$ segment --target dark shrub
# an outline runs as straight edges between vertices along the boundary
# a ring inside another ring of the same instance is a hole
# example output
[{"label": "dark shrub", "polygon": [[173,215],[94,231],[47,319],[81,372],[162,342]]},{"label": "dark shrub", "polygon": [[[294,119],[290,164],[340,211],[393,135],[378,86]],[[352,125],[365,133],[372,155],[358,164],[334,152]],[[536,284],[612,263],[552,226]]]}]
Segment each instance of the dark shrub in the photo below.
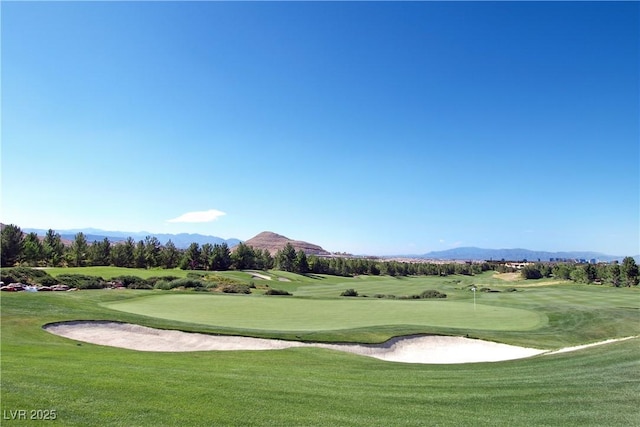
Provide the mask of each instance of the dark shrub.
[{"label": "dark shrub", "polygon": [[288,296],[292,295],[292,294],[284,290],[272,289],[270,289],[265,292],[265,295],[283,295]]},{"label": "dark shrub", "polygon": [[352,289],[347,289],[340,294],[340,296],[351,297],[356,297],[358,296],[358,292],[356,290]]},{"label": "dark shrub", "polygon": [[521,274],[524,279],[539,279],[543,277],[543,275],[538,266],[526,266],[521,270]]},{"label": "dark shrub", "polygon": [[418,296],[423,299],[440,298],[445,298],[448,296],[447,295],[436,290],[425,290]]},{"label": "dark shrub", "polygon": [[170,282],[174,280],[180,279],[180,277],[178,276],[169,275],[167,276],[156,276],[150,277],[145,281],[151,286],[155,287],[156,283],[160,281],[163,281]]},{"label": "dark shrub", "polygon": [[227,284],[222,286],[221,290],[225,293],[233,293],[250,294],[251,292],[250,288],[248,285],[240,284]]},{"label": "dark shrub", "polygon": [[48,286],[58,284],[58,281],[47,273],[45,271],[26,267],[16,267],[12,268],[3,268],[0,272],[0,280],[6,284],[13,283],[36,284],[42,284]]},{"label": "dark shrub", "polygon": [[49,275],[46,276],[38,279],[39,283],[40,284],[44,286],[53,286],[59,284],[59,281],[55,278]]},{"label": "dark shrub", "polygon": [[100,277],[77,274],[62,274],[57,277],[58,281],[63,284],[80,289],[100,289],[104,287],[107,283]]},{"label": "dark shrub", "polygon": [[111,280],[112,281],[121,283],[124,286],[142,281],[143,281],[143,279],[137,276],[129,275],[119,275],[121,276],[112,277]]},{"label": "dark shrub", "polygon": [[154,289],[163,290],[168,290],[172,289],[171,286],[170,282],[166,280],[157,280],[154,285]]},{"label": "dark shrub", "polygon": [[111,279],[112,281],[122,283],[122,285],[130,289],[149,289],[153,288],[153,284],[148,281],[137,276],[127,275],[122,275],[120,276],[114,277]]},{"label": "dark shrub", "polygon": [[191,288],[197,288],[199,287],[206,288],[209,286],[204,281],[190,278],[183,278],[181,279],[177,279],[170,282],[170,289],[181,287],[186,288],[184,289]]},{"label": "dark shrub", "polygon": [[149,283],[147,281],[143,280],[143,281],[133,283],[127,286],[128,289],[153,289],[153,286]]}]

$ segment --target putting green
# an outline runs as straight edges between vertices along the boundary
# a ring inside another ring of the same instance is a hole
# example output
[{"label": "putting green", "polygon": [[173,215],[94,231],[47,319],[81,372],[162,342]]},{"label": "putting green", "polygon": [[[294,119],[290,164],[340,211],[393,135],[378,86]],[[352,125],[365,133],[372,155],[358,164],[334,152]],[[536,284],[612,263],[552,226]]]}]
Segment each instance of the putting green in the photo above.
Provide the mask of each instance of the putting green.
[{"label": "putting green", "polygon": [[176,294],[147,296],[113,303],[104,304],[109,308],[120,311],[170,320],[233,328],[269,331],[324,331],[388,325],[413,325],[470,329],[512,331],[531,330],[543,326],[548,320],[544,315],[527,310],[478,304],[474,307],[473,303],[450,301],[432,301],[349,299],[318,300],[281,297],[266,297]]}]

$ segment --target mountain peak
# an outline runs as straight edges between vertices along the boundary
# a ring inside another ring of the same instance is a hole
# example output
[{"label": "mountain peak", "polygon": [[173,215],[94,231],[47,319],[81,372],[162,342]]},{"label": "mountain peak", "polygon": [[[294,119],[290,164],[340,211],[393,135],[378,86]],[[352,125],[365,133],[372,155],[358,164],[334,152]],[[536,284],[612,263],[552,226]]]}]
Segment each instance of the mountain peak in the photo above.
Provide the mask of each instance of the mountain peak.
[{"label": "mountain peak", "polygon": [[324,250],[321,246],[310,243],[305,241],[293,240],[285,236],[269,231],[263,231],[245,242],[246,245],[251,246],[256,249],[267,249],[272,255],[284,248],[287,243],[290,243],[296,251],[301,250],[308,255],[331,255],[328,251]]}]

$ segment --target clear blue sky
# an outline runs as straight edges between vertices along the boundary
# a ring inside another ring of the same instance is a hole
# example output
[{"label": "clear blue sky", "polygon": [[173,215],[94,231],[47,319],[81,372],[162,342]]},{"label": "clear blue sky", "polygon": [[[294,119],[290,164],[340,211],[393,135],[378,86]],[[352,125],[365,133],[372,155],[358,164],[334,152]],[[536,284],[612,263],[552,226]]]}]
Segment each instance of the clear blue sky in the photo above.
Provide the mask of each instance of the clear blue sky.
[{"label": "clear blue sky", "polygon": [[99,2],[2,2],[2,222],[29,228],[63,229],[89,227],[121,231],[192,232],[245,239],[265,230],[316,243],[329,250],[371,254],[415,254],[461,246],[547,250],[593,250],[616,255],[640,254],[639,53],[639,4],[635,2],[404,2],[263,2]]}]

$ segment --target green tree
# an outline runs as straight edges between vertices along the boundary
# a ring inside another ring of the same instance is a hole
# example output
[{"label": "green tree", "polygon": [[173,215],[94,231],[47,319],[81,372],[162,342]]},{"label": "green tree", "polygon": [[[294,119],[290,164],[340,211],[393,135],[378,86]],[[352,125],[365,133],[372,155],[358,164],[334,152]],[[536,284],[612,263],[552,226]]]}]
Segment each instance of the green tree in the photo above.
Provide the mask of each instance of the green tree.
[{"label": "green tree", "polygon": [[571,279],[571,274],[574,269],[570,265],[563,263],[559,264],[555,264],[552,268],[552,273],[554,277],[558,279],[567,280]]},{"label": "green tree", "polygon": [[110,265],[111,261],[111,244],[109,240],[105,237],[101,242],[94,241],[89,249],[89,255],[90,263],[95,266],[106,266]]},{"label": "green tree", "polygon": [[295,271],[300,274],[305,274],[309,272],[309,267],[306,255],[304,251],[300,250],[299,249],[296,253],[295,266]]},{"label": "green tree", "polygon": [[213,262],[213,254],[214,246],[210,243],[204,243],[201,248],[201,264],[205,270],[211,270]]},{"label": "green tree", "polygon": [[396,276],[397,274],[396,268],[396,264],[395,262],[391,262],[387,261],[389,262],[383,262],[382,265],[382,273],[390,276]]},{"label": "green tree", "polygon": [[43,246],[39,238],[35,232],[31,232],[24,237],[23,242],[22,259],[27,265],[32,266],[37,266],[40,261],[44,259],[44,251]]},{"label": "green tree", "polygon": [[143,240],[139,240],[136,245],[133,252],[133,260],[135,268],[146,268],[147,266],[145,244]]},{"label": "green tree", "polygon": [[24,237],[20,228],[17,225],[11,224],[4,227],[1,232],[0,263],[1,267],[12,267],[18,262],[22,254]]},{"label": "green tree", "polygon": [[615,287],[619,287],[621,284],[621,270],[620,265],[616,262],[608,267],[607,272],[607,280],[611,285]]},{"label": "green tree", "polygon": [[48,266],[58,266],[62,262],[64,254],[64,244],[62,243],[61,236],[53,230],[49,229],[45,235],[43,241],[43,254],[45,261]]},{"label": "green tree", "polygon": [[524,267],[523,267],[521,271],[521,274],[522,278],[527,279],[539,279],[543,277],[542,272],[541,274],[540,270],[537,265],[528,265]]},{"label": "green tree", "polygon": [[240,242],[234,249],[231,255],[232,267],[237,270],[251,269],[255,268],[255,252],[252,247]]},{"label": "green tree", "polygon": [[295,266],[297,254],[295,248],[288,241],[283,248],[276,253],[275,260],[276,268],[283,271],[291,272],[295,272]]},{"label": "green tree", "polygon": [[274,259],[270,253],[268,249],[264,249],[256,251],[256,256],[259,261],[259,265],[258,268],[265,270],[273,269],[274,265]]},{"label": "green tree", "polygon": [[77,267],[81,267],[85,266],[88,256],[89,245],[88,244],[85,236],[82,232],[78,232],[75,236],[70,249],[70,260],[73,266]]},{"label": "green tree", "polygon": [[584,272],[585,270],[585,275],[587,283],[592,283],[596,281],[597,277],[597,270],[594,264],[588,264],[584,266],[583,265]]},{"label": "green tree", "polygon": [[638,266],[635,261],[632,257],[625,257],[622,262],[621,271],[623,281],[625,285],[629,287],[633,286],[637,286],[639,283],[639,270]]},{"label": "green tree", "polygon": [[232,265],[231,254],[228,246],[226,242],[221,243],[223,244],[214,244],[212,257],[212,261],[211,266],[213,270],[220,271],[225,271],[229,269]]},{"label": "green tree", "polygon": [[184,270],[188,269],[195,270],[200,268],[201,253],[199,244],[194,242],[195,243],[191,243],[184,253],[182,259],[180,263],[180,268]]},{"label": "green tree", "polygon": [[135,266],[134,260],[135,242],[130,236],[123,242],[114,244],[111,250],[111,261],[114,266],[131,268]]},{"label": "green tree", "polygon": [[157,237],[153,236],[146,236],[144,242],[144,251],[145,263],[148,268],[154,268],[160,266],[161,262],[161,250],[162,246],[160,242]]},{"label": "green tree", "polygon": [[181,255],[180,251],[176,247],[175,245],[170,239],[162,249],[161,255],[162,265],[168,269],[172,269],[178,266],[180,259]]},{"label": "green tree", "polygon": [[309,255],[308,259],[309,269],[312,273],[321,274],[327,274],[329,271],[329,264],[326,258],[321,258],[315,255]]},{"label": "green tree", "polygon": [[577,267],[572,270],[570,274],[570,278],[575,282],[580,283],[588,283],[588,280],[587,275],[585,269],[581,267]]}]

